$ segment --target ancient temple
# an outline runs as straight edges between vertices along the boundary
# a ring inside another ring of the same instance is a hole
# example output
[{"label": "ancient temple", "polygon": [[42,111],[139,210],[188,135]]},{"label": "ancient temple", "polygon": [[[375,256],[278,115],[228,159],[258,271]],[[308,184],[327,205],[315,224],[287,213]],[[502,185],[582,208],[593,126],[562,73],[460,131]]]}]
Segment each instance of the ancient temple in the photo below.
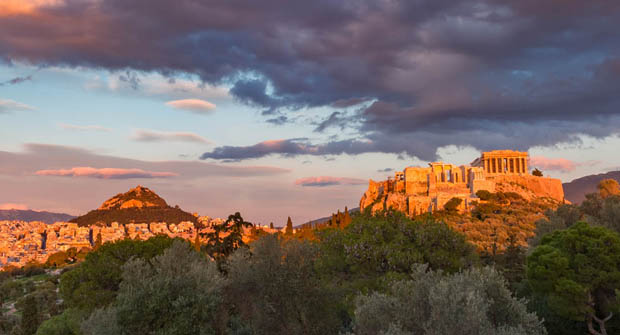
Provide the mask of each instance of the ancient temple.
[{"label": "ancient temple", "polygon": [[[473,201],[478,201],[476,193],[481,190],[492,192],[498,190],[520,192],[527,198],[536,196],[547,197],[557,201],[563,201],[563,193],[561,181],[557,179],[530,176],[528,169],[529,157],[528,153],[510,150],[498,150],[483,153],[470,164],[458,166],[442,162],[430,162],[427,167],[408,167],[383,182],[370,181],[369,189],[360,202],[360,209],[370,205],[379,209],[386,209],[390,207],[404,211],[411,215],[419,214],[443,208],[446,202],[455,197],[462,199],[461,210],[468,210]],[[383,203],[376,201],[382,197]]]}]

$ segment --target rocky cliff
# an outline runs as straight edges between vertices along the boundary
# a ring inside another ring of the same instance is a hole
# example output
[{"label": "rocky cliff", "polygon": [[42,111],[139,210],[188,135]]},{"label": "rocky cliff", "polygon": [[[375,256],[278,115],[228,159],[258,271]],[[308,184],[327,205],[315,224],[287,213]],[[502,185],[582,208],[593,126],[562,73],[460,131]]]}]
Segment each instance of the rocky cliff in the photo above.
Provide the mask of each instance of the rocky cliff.
[{"label": "rocky cliff", "polygon": [[[360,200],[360,211],[370,207],[372,212],[391,209],[406,213],[411,216],[425,212],[443,209],[444,204],[454,197],[460,198],[464,195],[448,192],[440,192],[433,196],[423,194],[409,195],[402,190],[394,191],[390,186],[389,181],[377,182],[370,179],[368,188]],[[564,202],[564,194],[561,181],[557,179],[527,175],[499,175],[487,178],[491,192],[510,192],[517,193],[526,200],[543,199],[555,204]],[[464,201],[458,208],[462,211],[469,210],[471,202]],[[468,194],[464,198],[468,200],[475,199],[475,195]]]}]

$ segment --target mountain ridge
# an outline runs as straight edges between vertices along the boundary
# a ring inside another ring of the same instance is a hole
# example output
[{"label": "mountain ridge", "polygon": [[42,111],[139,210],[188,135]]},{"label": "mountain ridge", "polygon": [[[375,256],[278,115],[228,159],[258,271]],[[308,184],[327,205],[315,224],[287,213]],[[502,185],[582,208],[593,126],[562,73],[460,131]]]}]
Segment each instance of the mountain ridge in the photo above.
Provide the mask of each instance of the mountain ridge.
[{"label": "mountain ridge", "polygon": [[565,197],[568,200],[572,203],[581,203],[585,199],[585,195],[589,193],[597,193],[597,186],[599,182],[605,179],[614,179],[620,182],[620,171],[609,171],[609,172],[584,176],[573,180],[562,185],[564,189]]},{"label": "mountain ridge", "polygon": [[43,222],[47,224],[52,224],[56,222],[66,222],[76,217],[74,216],[63,213],[58,213],[46,211],[23,210],[15,209],[4,209],[0,211],[0,221],[8,220],[9,221],[25,221],[29,222],[34,221],[39,221]]}]

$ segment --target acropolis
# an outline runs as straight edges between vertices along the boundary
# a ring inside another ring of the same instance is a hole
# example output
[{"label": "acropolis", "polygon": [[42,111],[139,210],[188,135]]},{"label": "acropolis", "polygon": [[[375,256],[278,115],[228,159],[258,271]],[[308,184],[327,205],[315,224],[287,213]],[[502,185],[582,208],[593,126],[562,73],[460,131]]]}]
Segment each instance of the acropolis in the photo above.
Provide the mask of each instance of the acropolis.
[{"label": "acropolis", "polygon": [[442,209],[451,198],[458,198],[462,200],[460,207],[461,211],[469,210],[473,201],[478,201],[477,192],[481,190],[492,192],[500,191],[518,193],[528,199],[536,197],[548,198],[553,201],[562,202],[564,197],[561,180],[552,178],[532,176],[528,170],[529,157],[528,153],[510,150],[498,150],[483,153],[470,164],[458,166],[441,162],[430,162],[427,167],[408,167],[382,182],[369,181],[369,187],[359,203],[361,211],[370,206],[373,212],[390,208],[404,212],[411,216]]}]

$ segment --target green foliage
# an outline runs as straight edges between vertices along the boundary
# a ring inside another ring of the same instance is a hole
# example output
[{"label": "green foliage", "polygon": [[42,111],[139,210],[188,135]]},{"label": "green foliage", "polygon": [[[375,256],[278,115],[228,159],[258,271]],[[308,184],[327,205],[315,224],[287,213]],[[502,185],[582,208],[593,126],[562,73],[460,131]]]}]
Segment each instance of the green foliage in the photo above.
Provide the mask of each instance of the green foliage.
[{"label": "green foliage", "polygon": [[341,230],[333,229],[320,232],[322,251],[321,265],[323,270],[337,276],[342,276],[354,284],[358,281],[361,287],[375,287],[385,275],[400,276],[410,273],[413,264],[426,263],[433,269],[452,273],[476,263],[478,259],[473,246],[466,241],[464,236],[451,229],[445,224],[429,220],[427,222],[413,221],[395,210],[374,216],[367,214],[356,215],[350,225]]},{"label": "green foliage", "polygon": [[37,331],[36,335],[81,335],[80,326],[81,320],[85,317],[84,312],[76,309],[66,309],[62,314],[52,317],[41,324]]},{"label": "green foliage", "polygon": [[547,334],[544,328],[534,313],[528,313],[524,301],[513,298],[500,274],[491,268],[471,269],[445,276],[440,272],[427,271],[427,265],[418,265],[413,267],[410,280],[397,281],[391,284],[387,293],[374,293],[358,297],[355,312],[355,335],[391,334],[451,334],[474,335],[516,334],[529,335]]},{"label": "green foliage", "polygon": [[476,196],[482,200],[485,201],[491,200],[491,198],[493,195],[492,193],[486,190],[480,190],[476,192]]},{"label": "green foliage", "polygon": [[198,222],[195,216],[178,208],[168,207],[146,207],[142,208],[132,208],[101,210],[93,210],[84,215],[69,221],[77,223],[80,226],[88,226],[100,223],[105,223],[118,222],[119,224],[138,223],[165,222],[169,224],[177,224],[184,221],[188,221],[197,224]]},{"label": "green foliage", "polygon": [[154,258],[149,262],[142,259],[132,260],[123,266],[123,279],[115,304],[105,309],[97,311],[83,323],[82,329],[86,335],[110,334],[113,329],[119,329],[121,334],[161,334],[172,335],[215,334],[217,311],[221,301],[220,296],[224,281],[215,264],[193,250],[188,243],[177,241],[161,255]]},{"label": "green foliage", "polygon": [[36,333],[38,327],[42,320],[40,319],[42,318],[36,298],[32,295],[29,295],[24,298],[22,311],[22,315],[20,325],[22,335],[32,335]]},{"label": "green foliage", "polygon": [[132,258],[142,258],[148,260],[160,254],[172,244],[173,240],[166,236],[157,236],[145,241],[133,240],[123,240],[102,245],[99,249],[88,254],[85,260],[73,269],[63,274],[60,281],[60,292],[67,307],[83,309],[89,312],[96,308],[105,306],[114,301],[122,278],[122,266]]},{"label": "green foliage", "polygon": [[606,198],[610,196],[616,196],[620,195],[620,187],[619,182],[613,179],[605,179],[601,181],[600,181],[597,187],[599,194],[602,198]]},{"label": "green foliage", "polygon": [[463,201],[461,198],[453,197],[444,205],[444,209],[449,212],[456,212]]},{"label": "green foliage", "polygon": [[228,274],[230,281],[227,298],[242,321],[252,328],[254,334],[337,334],[343,321],[338,317],[344,312],[339,312],[341,298],[337,291],[322,285],[315,265],[319,250],[314,243],[293,239],[286,239],[273,235],[268,235],[251,244],[251,250],[241,249],[235,252],[229,261]]},{"label": "green foliage", "polygon": [[591,321],[597,317],[604,318],[613,312],[617,312],[619,307],[618,302],[617,289],[620,285],[620,235],[602,227],[591,227],[586,223],[580,222],[565,230],[559,230],[544,236],[540,244],[528,258],[527,271],[528,280],[534,292],[548,297],[548,304],[552,311],[561,316],[580,321]]},{"label": "green foliage", "polygon": [[205,248],[208,254],[220,263],[224,260],[236,250],[242,247],[246,247],[246,245],[242,238],[244,228],[249,228],[253,227],[252,223],[244,221],[240,213],[236,212],[235,214],[229,216],[225,222],[219,225],[215,224],[211,227],[213,231],[206,234],[207,242]]}]

